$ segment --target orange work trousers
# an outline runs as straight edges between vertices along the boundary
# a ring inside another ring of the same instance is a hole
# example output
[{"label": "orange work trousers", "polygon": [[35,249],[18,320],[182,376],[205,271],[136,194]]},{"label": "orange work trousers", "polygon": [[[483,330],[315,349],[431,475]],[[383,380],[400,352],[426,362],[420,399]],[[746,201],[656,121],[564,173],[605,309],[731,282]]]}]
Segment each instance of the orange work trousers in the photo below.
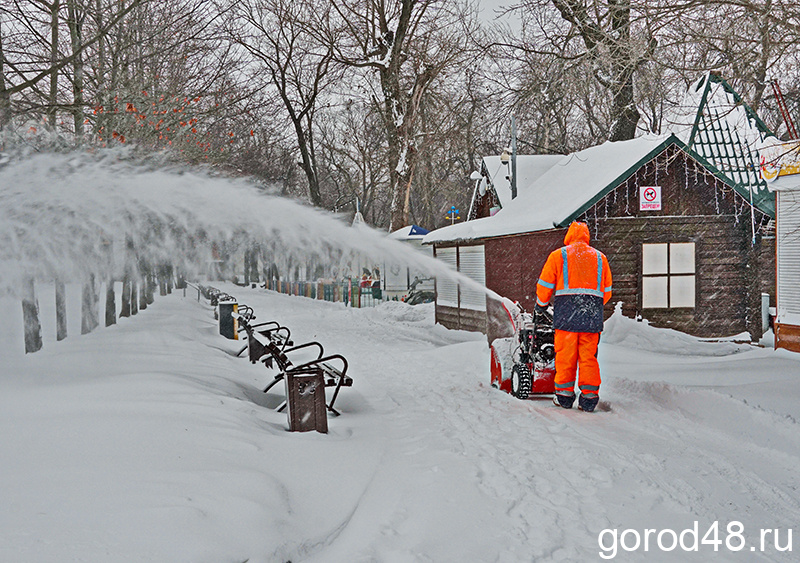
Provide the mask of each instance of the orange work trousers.
[{"label": "orange work trousers", "polygon": [[579,379],[579,387],[583,396],[587,398],[597,397],[601,381],[597,353],[600,333],[586,333],[555,330],[555,388],[557,395],[574,396],[574,388],[577,375]]}]

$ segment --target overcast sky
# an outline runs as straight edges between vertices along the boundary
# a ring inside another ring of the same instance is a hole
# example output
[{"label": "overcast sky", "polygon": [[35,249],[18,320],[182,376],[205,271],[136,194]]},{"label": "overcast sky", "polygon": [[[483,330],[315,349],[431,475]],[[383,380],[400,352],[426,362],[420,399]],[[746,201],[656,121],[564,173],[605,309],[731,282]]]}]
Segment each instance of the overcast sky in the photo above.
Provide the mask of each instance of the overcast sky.
[{"label": "overcast sky", "polygon": [[[481,11],[481,19],[488,22],[493,21],[498,17],[498,12],[517,3],[520,0],[478,0],[478,4]],[[508,23],[508,17],[505,17],[506,23]]]}]

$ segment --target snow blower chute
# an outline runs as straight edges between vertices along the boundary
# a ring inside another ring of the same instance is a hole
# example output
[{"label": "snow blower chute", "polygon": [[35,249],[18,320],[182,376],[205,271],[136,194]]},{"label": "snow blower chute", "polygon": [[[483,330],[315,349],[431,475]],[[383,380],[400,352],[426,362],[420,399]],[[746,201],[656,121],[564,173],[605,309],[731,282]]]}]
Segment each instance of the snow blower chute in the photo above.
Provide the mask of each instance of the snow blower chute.
[{"label": "snow blower chute", "polygon": [[528,313],[517,304],[514,314],[509,311],[509,317],[514,327],[514,336],[506,338],[496,338],[491,345],[491,382],[492,386],[511,394],[520,399],[527,399],[534,395],[551,394],[555,392],[555,371],[554,360],[555,356],[553,318],[549,311]]}]

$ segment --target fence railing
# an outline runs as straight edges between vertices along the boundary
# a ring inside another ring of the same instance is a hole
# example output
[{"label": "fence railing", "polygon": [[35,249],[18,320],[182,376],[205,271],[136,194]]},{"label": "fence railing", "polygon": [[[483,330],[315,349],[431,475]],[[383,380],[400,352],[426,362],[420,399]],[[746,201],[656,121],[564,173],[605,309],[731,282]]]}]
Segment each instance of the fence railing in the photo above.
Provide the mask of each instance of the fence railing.
[{"label": "fence railing", "polygon": [[382,302],[383,293],[380,287],[362,287],[362,280],[350,279],[333,282],[319,281],[307,281],[289,282],[273,279],[266,283],[266,288],[286,295],[300,296],[333,302],[342,302],[347,306],[357,308],[374,306]]}]

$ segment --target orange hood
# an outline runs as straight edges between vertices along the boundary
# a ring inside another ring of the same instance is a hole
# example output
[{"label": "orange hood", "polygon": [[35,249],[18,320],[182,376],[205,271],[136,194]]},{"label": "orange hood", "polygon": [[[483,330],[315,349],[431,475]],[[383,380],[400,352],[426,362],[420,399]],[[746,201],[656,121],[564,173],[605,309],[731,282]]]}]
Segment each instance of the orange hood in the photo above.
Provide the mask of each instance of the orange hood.
[{"label": "orange hood", "polygon": [[589,245],[590,239],[590,234],[587,224],[580,222],[573,222],[570,226],[564,240],[565,245],[569,245],[578,242],[583,242]]}]

